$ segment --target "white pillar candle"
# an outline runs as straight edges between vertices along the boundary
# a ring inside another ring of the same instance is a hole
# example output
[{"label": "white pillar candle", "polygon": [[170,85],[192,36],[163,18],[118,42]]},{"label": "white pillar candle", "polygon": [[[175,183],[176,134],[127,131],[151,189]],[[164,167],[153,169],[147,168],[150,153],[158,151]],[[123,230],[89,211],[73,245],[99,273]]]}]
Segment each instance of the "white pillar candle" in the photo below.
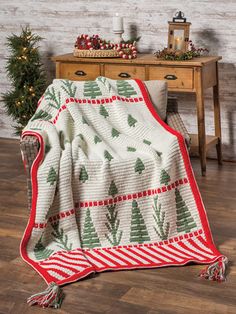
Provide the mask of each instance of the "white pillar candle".
[{"label": "white pillar candle", "polygon": [[183,41],[182,37],[175,37],[175,42],[174,49],[177,50],[181,50],[183,45]]},{"label": "white pillar candle", "polygon": [[116,13],[116,14],[113,18],[113,32],[117,31],[121,31],[125,30],[123,28],[123,17],[120,17],[118,13]]}]

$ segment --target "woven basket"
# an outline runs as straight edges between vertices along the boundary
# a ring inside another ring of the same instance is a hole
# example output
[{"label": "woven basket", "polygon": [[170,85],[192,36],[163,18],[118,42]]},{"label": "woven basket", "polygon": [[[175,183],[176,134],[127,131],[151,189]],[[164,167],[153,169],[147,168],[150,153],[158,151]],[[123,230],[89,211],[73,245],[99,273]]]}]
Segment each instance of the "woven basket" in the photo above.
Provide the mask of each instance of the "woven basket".
[{"label": "woven basket", "polygon": [[[107,50],[82,50],[75,48],[73,54],[75,57],[86,58],[111,58],[120,57],[119,52],[116,50],[111,49]],[[124,49],[124,52],[127,53],[131,50],[129,49]]]}]

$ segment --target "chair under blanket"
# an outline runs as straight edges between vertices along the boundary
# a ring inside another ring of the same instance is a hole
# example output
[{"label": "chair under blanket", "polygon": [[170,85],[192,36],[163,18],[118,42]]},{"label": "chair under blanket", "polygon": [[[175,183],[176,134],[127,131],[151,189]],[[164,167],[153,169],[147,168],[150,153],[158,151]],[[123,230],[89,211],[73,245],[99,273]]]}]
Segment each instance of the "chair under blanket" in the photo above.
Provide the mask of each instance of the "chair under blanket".
[{"label": "chair under blanket", "polygon": [[[161,118],[173,129],[177,131],[182,134],[185,139],[187,147],[190,148],[190,137],[188,132],[179,114],[178,109],[178,104],[176,98],[167,98],[167,83],[164,81],[146,81],[145,84],[149,93],[150,98],[158,113]],[[21,138],[20,146],[24,161],[27,179],[28,200],[28,204],[29,210],[31,207],[31,200],[32,194],[30,174],[32,165],[38,153],[39,149],[39,143],[36,137],[32,136],[25,136],[22,140]]]}]

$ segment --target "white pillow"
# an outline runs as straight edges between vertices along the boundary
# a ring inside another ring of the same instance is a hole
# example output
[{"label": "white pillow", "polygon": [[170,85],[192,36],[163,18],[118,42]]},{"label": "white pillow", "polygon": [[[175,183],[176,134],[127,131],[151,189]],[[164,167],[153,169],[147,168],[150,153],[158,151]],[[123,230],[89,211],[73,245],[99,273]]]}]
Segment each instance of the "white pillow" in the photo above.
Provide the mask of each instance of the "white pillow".
[{"label": "white pillow", "polygon": [[146,86],[151,100],[158,114],[162,120],[165,120],[166,118],[167,102],[167,94],[168,90],[167,86],[167,82],[163,80],[151,80],[149,81],[144,81],[145,86]]}]

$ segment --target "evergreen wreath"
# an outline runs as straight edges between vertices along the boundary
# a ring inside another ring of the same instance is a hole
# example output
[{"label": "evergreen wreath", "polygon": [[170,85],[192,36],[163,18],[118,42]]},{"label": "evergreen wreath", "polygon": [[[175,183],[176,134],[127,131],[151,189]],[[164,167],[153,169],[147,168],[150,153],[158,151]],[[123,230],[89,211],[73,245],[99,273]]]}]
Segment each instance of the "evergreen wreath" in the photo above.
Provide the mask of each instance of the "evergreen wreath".
[{"label": "evergreen wreath", "polygon": [[20,36],[13,34],[7,38],[7,45],[10,51],[10,55],[7,60],[6,71],[12,86],[12,90],[2,94],[2,96],[7,114],[10,115],[17,124],[14,127],[17,135],[21,134],[22,130],[26,125],[28,121],[33,115],[37,107],[37,104],[39,99],[45,90],[46,86],[46,75],[42,67],[39,52],[38,43],[42,38],[32,33],[29,27],[22,28]]},{"label": "evergreen wreath", "polygon": [[160,58],[166,60],[179,61],[190,60],[196,57],[200,57],[200,56],[205,54],[209,52],[209,50],[205,48],[196,48],[192,41],[189,41],[190,49],[186,52],[182,52],[181,50],[173,51],[168,50],[170,49],[164,48],[163,50],[159,50],[153,54],[158,58]]}]

